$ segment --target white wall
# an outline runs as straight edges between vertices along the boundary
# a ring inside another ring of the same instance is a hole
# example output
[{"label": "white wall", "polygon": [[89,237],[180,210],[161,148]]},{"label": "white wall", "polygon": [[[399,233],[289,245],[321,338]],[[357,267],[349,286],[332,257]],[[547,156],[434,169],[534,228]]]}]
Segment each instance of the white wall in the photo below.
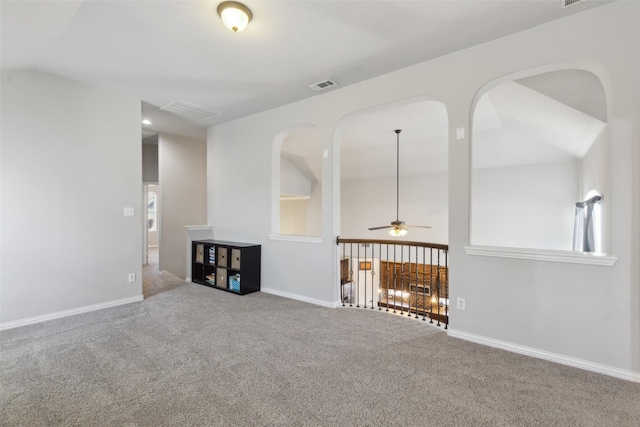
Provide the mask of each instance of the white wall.
[{"label": "white wall", "polygon": [[306,228],[308,236],[322,236],[322,182],[316,182],[312,189],[311,196],[307,204]]},{"label": "white wall", "polygon": [[[396,219],[396,177],[384,177],[375,179],[345,180],[341,181],[341,224],[340,237],[349,238],[389,239],[388,230],[369,231],[368,227],[384,226]],[[420,241],[443,244],[448,244],[448,173],[431,173],[419,175],[400,176],[400,217],[406,224],[431,226],[431,229],[411,228],[406,236],[400,240]]]},{"label": "white wall", "polygon": [[[159,134],[159,170],[160,192],[159,202],[160,210],[160,240],[159,269],[167,271],[181,278],[186,278],[187,272],[186,260],[187,248],[187,236],[186,225],[197,225],[206,223],[206,159],[207,151],[206,142],[169,134]],[[234,197],[230,197],[225,203],[233,211]],[[230,182],[231,176],[225,182]]]},{"label": "white wall", "polygon": [[295,235],[302,236],[307,235],[307,213],[308,199],[292,199],[288,200],[280,200],[280,234],[287,235]]},{"label": "white wall", "polygon": [[555,163],[476,169],[472,172],[472,198],[471,243],[478,245],[559,250],[572,250],[575,203],[580,200],[580,166],[578,162]]},{"label": "white wall", "polygon": [[280,195],[301,196],[309,197],[311,194],[311,181],[304,175],[289,161],[286,158],[282,157],[280,161]]},{"label": "white wall", "polygon": [[[450,331],[499,342],[596,365],[640,374],[640,316],[638,220],[637,201],[640,196],[640,183],[632,180],[640,166],[640,158],[631,156],[639,138],[639,79],[640,2],[615,2],[547,24],[357,84],[346,86],[312,98],[210,128],[208,132],[208,218],[217,238],[255,242],[263,245],[263,287],[281,294],[327,305],[336,303],[338,295],[335,237],[340,231],[339,137],[344,118],[355,112],[419,96],[431,96],[445,103],[449,119],[449,208],[450,282],[451,298],[466,297],[466,311],[452,309]],[[477,256],[465,253],[470,237],[470,140],[455,140],[456,127],[465,127],[469,136],[474,100],[485,84],[497,80],[504,81],[526,76],[525,70],[541,72],[560,68],[581,68],[595,73],[602,81],[611,107],[608,115],[612,136],[610,159],[611,169],[610,252],[619,258],[613,267]],[[308,122],[318,126],[323,147],[332,153],[322,164],[323,225],[322,244],[271,240],[272,168],[272,140],[280,132]],[[228,209],[229,200],[234,200],[235,209]]]},{"label": "white wall", "polygon": [[142,146],[143,175],[143,182],[148,183],[156,183],[159,181],[158,172],[158,154],[157,135],[149,138],[155,140],[156,144],[151,144],[143,143]]},{"label": "white wall", "polygon": [[[121,303],[141,299],[142,235],[142,164],[140,144],[140,101],[47,74],[33,71],[2,72],[1,112],[2,132],[1,180],[2,184],[1,239],[2,253],[0,273],[1,280],[0,323],[5,326],[40,317],[102,304]],[[124,207],[135,207],[135,217],[124,217]],[[128,283],[128,273],[136,273],[136,283]]]}]

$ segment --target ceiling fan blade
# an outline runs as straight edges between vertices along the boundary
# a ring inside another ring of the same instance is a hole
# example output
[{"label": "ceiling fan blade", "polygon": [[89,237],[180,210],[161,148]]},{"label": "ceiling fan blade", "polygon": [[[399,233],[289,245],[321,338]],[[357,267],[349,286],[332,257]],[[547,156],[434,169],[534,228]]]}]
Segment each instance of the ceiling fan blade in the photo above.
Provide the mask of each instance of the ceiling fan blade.
[{"label": "ceiling fan blade", "polygon": [[393,228],[393,226],[382,226],[378,227],[373,227],[367,229],[369,230],[377,230],[384,229]]},{"label": "ceiling fan blade", "polygon": [[402,227],[405,228],[422,228],[429,229],[433,227],[429,226],[413,225],[406,225]]}]

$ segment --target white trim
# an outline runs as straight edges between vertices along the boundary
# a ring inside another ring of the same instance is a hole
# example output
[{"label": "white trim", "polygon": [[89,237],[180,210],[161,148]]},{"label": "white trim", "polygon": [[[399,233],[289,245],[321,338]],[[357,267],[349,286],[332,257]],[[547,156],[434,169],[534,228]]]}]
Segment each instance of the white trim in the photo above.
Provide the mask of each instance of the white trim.
[{"label": "white trim", "polygon": [[191,283],[192,281],[191,277],[186,277],[185,280],[185,282],[187,282]]},{"label": "white trim", "polygon": [[508,351],[565,365],[630,381],[640,383],[640,372],[631,371],[567,356],[507,342],[465,332],[453,330],[448,328],[448,336],[449,336]]},{"label": "white trim", "polygon": [[207,231],[212,230],[212,226],[210,225],[186,225],[184,226],[187,230],[192,231]]},{"label": "white trim", "polygon": [[295,242],[302,243],[312,243],[319,244],[323,243],[323,237],[299,236],[287,235],[273,234],[269,234],[268,236],[270,240],[283,241]]},{"label": "white trim", "polygon": [[306,297],[299,295],[281,291],[270,288],[261,287],[260,291],[266,293],[287,298],[312,304],[317,305],[324,307],[331,308],[336,308],[337,304],[326,301],[313,298]]},{"label": "white trim", "polygon": [[464,246],[465,254],[472,255],[494,257],[524,259],[532,260],[582,264],[608,266],[613,266],[617,260],[617,257],[607,255],[603,253],[593,253],[538,249],[511,248],[505,247],[481,246]]},{"label": "white trim", "polygon": [[2,323],[0,325],[0,331],[33,324],[65,317],[78,314],[84,313],[117,306],[143,301],[143,295],[138,295],[138,296],[97,304],[77,308],[33,317],[20,320]]}]

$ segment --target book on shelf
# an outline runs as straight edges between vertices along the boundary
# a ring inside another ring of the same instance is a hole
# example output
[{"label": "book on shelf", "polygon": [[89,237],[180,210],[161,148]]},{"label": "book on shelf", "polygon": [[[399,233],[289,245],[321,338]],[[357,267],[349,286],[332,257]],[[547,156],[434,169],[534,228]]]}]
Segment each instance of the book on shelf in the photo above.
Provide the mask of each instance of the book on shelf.
[{"label": "book on shelf", "polygon": [[212,285],[215,285],[215,276],[214,274],[210,274],[206,276],[206,282]]}]

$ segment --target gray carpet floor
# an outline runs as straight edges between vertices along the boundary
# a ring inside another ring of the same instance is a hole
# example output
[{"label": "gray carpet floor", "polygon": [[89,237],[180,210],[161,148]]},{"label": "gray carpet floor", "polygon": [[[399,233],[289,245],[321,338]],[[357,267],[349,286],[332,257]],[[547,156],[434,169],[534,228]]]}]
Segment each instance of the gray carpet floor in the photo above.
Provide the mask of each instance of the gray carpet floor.
[{"label": "gray carpet floor", "polygon": [[169,274],[157,272],[157,264],[145,268],[144,301],[1,332],[0,399],[0,426],[17,426],[383,426],[640,426],[640,384],[633,383],[448,337],[444,331],[421,321],[360,308],[329,309],[262,293],[239,296],[182,281]]}]

